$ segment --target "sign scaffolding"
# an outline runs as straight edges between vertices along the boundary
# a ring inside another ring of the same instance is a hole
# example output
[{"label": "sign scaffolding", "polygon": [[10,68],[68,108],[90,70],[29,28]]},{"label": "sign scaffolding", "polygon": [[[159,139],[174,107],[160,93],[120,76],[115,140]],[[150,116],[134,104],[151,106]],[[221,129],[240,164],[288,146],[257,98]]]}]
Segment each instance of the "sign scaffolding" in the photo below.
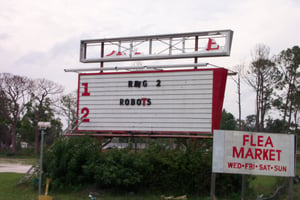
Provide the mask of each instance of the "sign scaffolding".
[{"label": "sign scaffolding", "polygon": [[217,31],[199,32],[174,34],[156,35],[132,37],[112,38],[102,39],[82,40],[80,44],[80,61],[84,63],[115,62],[124,61],[149,60],[170,59],[220,56],[229,56],[230,54],[233,32],[230,30],[221,30]]}]

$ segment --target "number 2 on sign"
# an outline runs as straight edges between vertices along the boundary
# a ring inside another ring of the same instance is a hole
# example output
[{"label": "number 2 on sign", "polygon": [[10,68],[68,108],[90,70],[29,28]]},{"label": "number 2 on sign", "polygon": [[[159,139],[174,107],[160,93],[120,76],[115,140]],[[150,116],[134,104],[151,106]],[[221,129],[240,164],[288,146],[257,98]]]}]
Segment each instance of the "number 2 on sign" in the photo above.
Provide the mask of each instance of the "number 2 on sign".
[{"label": "number 2 on sign", "polygon": [[87,107],[83,107],[81,110],[81,114],[83,114],[82,118],[81,116],[82,122],[89,122],[90,120],[91,119],[87,118],[89,114],[89,109]]}]

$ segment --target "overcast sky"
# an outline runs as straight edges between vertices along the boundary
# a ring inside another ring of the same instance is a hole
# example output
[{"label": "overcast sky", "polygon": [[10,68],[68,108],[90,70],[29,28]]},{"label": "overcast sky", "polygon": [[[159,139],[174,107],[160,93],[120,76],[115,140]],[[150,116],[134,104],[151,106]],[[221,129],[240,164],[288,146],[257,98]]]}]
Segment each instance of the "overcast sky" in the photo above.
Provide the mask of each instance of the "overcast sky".
[{"label": "overcast sky", "polygon": [[[83,67],[94,67],[94,64],[83,64],[79,62],[79,44],[81,39],[93,39],[175,33],[196,32],[229,29],[234,30],[231,57],[224,57],[199,59],[199,62],[204,61],[230,69],[239,64],[244,63],[247,68],[251,59],[251,53],[257,44],[261,43],[270,47],[272,56],[283,50],[300,44],[300,0],[294,0],[154,0],[53,0],[49,1],[43,0],[0,0],[0,71],[35,78],[45,78],[64,85],[66,93],[77,89],[77,74],[64,72],[64,69]],[[237,101],[236,88],[231,77],[227,84],[224,107],[228,111],[233,113],[237,118]],[[243,103],[242,113],[243,117],[254,113],[254,94],[247,86],[243,85],[242,90],[242,99]]]}]

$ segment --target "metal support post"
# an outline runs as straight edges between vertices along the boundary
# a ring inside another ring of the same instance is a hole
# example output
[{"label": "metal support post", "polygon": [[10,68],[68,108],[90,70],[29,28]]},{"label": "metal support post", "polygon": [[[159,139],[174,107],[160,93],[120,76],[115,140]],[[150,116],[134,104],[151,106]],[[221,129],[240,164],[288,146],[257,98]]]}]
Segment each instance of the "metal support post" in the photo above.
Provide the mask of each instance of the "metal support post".
[{"label": "metal support post", "polygon": [[44,136],[45,132],[42,128],[41,133],[41,139],[40,154],[40,167],[39,180],[38,195],[41,195],[41,188],[42,182],[43,166],[43,152]]}]

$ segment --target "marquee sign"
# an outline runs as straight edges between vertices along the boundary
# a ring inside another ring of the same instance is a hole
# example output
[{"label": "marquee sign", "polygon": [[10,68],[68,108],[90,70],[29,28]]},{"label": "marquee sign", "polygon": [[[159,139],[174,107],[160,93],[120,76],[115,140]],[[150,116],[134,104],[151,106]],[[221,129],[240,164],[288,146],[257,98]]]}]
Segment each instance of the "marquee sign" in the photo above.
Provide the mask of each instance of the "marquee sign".
[{"label": "marquee sign", "polygon": [[249,132],[227,131],[217,130],[214,132],[213,155],[213,172],[218,173],[254,174],[257,175],[286,176],[290,177],[295,176],[295,135],[281,134],[257,133]]},{"label": "marquee sign", "polygon": [[197,32],[159,35],[141,36],[130,37],[96,39],[82,40],[80,44],[80,61],[84,63],[115,62],[124,61],[147,60],[167,59],[190,58],[204,57],[225,56],[229,56],[230,54],[233,32],[232,30],[219,30],[215,31]]},{"label": "marquee sign", "polygon": [[119,72],[109,73],[85,73],[79,74],[78,88],[78,109],[77,113],[82,122],[78,124],[77,131],[84,132],[101,132],[124,133],[132,132],[145,133],[170,133],[175,134],[180,133],[189,134],[212,133],[214,129],[218,129],[220,124],[224,94],[227,76],[227,70],[223,68],[215,68],[211,69],[201,69],[154,71]]}]

